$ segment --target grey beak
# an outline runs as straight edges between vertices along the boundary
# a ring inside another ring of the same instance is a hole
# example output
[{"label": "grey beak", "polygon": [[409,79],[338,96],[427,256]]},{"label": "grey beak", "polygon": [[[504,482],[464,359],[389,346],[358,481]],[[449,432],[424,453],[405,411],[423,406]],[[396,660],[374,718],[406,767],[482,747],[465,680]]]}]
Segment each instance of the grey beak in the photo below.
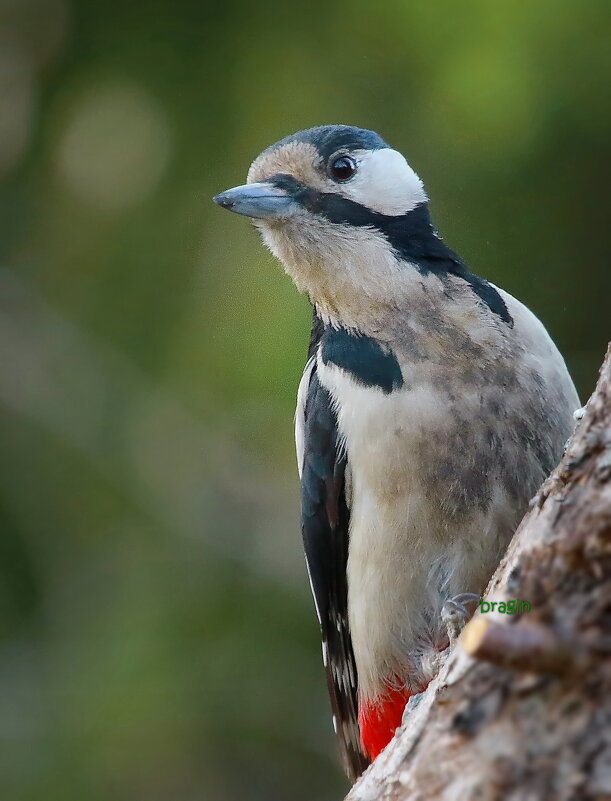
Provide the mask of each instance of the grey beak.
[{"label": "grey beak", "polygon": [[214,202],[224,208],[238,214],[257,219],[276,218],[283,218],[291,216],[298,207],[298,203],[283,190],[276,187],[269,183],[262,182],[240,186],[224,191],[213,198]]}]

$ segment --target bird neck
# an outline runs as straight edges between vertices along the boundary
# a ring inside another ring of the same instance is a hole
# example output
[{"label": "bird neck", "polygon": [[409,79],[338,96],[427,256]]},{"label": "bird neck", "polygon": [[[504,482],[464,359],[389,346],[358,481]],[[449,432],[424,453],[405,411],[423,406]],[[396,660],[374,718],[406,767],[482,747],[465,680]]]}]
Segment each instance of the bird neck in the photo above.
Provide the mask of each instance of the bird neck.
[{"label": "bird neck", "polygon": [[[372,214],[371,224],[332,223],[310,215],[297,216],[280,224],[258,224],[266,245],[281,262],[299,290],[308,294],[320,317],[326,324],[356,329],[371,335],[379,326],[380,320],[390,315],[422,316],[423,308],[442,316],[458,316],[457,323],[483,315],[513,324],[501,295],[491,284],[470,272],[458,256],[446,246],[431,224],[427,205],[423,204],[404,215],[396,217]],[[460,308],[450,301],[460,299]]]},{"label": "bird neck", "polygon": [[399,305],[403,306],[417,287],[419,280],[418,268],[402,260],[389,244],[384,234],[372,228],[349,225],[329,224],[323,227],[319,222],[313,223],[307,218],[292,226],[260,226],[265,244],[279,260],[300,291],[307,293],[323,321],[329,324],[364,330],[370,328],[382,316]]}]

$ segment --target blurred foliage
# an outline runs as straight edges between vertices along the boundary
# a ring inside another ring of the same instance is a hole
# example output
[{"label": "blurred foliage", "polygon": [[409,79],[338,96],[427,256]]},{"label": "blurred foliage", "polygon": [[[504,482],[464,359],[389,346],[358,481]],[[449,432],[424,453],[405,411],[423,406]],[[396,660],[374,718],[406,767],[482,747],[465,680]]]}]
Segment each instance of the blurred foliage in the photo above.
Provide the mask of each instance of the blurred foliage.
[{"label": "blurred foliage", "polygon": [[244,180],[248,165],[262,148],[293,130],[317,124],[343,122],[374,128],[406,155],[427,185],[437,226],[474,269],[520,297],[540,315],[563,350],[584,399],[592,388],[609,332],[610,273],[607,255],[611,6],[607,0],[472,0],[282,3],[187,0],[0,0],[0,410],[0,552],[0,782],[2,799],[259,800],[338,799],[345,785],[335,760],[316,625],[302,562],[292,438],[293,403],[308,338],[309,306],[266,254],[248,224],[212,206],[210,195]]}]

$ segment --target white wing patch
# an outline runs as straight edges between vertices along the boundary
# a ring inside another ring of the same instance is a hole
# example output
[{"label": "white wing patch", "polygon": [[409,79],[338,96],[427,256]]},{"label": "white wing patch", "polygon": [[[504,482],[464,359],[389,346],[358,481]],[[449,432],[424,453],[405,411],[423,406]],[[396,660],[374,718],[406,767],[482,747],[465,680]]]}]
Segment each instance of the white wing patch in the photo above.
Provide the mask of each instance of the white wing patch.
[{"label": "white wing patch", "polygon": [[322,626],[322,617],[315,590],[312,578],[310,567],[307,557],[305,555],[305,561],[308,578],[311,592],[314,603],[316,613],[319,624]]},{"label": "white wing patch", "polygon": [[307,362],[301,379],[299,384],[297,396],[297,403],[295,417],[295,437],[297,461],[298,470],[300,479],[302,474],[304,454],[305,416],[305,407],[311,375],[315,362],[315,356],[312,356]]}]

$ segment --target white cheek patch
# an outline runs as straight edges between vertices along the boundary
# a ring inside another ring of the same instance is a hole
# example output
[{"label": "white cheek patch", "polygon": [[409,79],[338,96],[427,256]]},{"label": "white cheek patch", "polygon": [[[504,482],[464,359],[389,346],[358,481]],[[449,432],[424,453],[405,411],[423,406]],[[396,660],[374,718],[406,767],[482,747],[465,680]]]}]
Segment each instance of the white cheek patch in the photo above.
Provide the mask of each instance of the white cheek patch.
[{"label": "white cheek patch", "polygon": [[351,153],[357,161],[358,171],[350,181],[337,190],[345,197],[381,214],[393,216],[405,214],[428,199],[421,180],[400,153],[392,149],[386,148],[373,151],[358,151]]}]

